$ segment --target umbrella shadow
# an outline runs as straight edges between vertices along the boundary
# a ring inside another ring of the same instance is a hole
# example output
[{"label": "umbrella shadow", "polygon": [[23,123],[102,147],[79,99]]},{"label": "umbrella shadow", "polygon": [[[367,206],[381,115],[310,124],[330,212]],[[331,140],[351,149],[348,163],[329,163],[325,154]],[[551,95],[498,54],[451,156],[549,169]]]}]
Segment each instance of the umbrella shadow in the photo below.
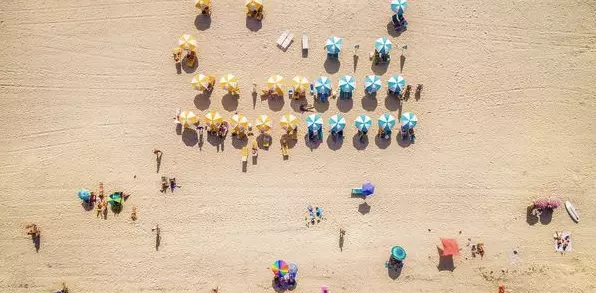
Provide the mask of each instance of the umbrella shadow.
[{"label": "umbrella shadow", "polygon": [[238,108],[239,100],[239,96],[228,93],[222,97],[222,105],[226,111],[234,111]]},{"label": "umbrella shadow", "polygon": [[93,210],[94,206],[94,204],[90,202],[87,202],[83,201],[82,203],[81,201],[81,206],[83,207],[85,211],[89,211]]},{"label": "umbrella shadow", "polygon": [[198,67],[198,65],[199,61],[197,59],[194,63],[192,67],[190,67],[188,66],[186,61],[187,59],[187,57],[184,57],[184,58],[181,63],[182,63],[181,68],[187,73],[191,73],[195,72]]},{"label": "umbrella shadow", "polygon": [[273,111],[278,112],[282,110],[285,104],[285,99],[282,97],[268,97],[267,100],[269,108]]},{"label": "umbrella shadow", "polygon": [[[395,111],[399,110],[401,113],[402,104],[401,100],[397,97],[391,95],[387,95],[385,98],[385,107],[390,111]],[[402,114],[400,113],[399,113],[400,115]]]},{"label": "umbrella shadow", "polygon": [[307,103],[307,102],[306,98],[301,98],[299,99],[293,99],[290,101],[290,105],[292,109],[296,112],[302,112],[300,109],[300,105],[306,105]]},{"label": "umbrella shadow", "polygon": [[376,75],[382,75],[386,73],[388,69],[389,62],[385,63],[379,63],[377,64],[371,63],[371,71]]},{"label": "umbrella shadow", "polygon": [[439,262],[437,266],[438,271],[451,271],[451,272],[455,270],[455,266],[453,256],[443,256],[443,251],[438,246],[437,248],[439,255]]},{"label": "umbrella shadow", "polygon": [[415,142],[411,141],[407,136],[406,139],[402,139],[402,137],[401,133],[398,133],[398,135],[396,135],[396,139],[399,146],[404,148],[408,147],[412,144]]},{"label": "umbrella shadow", "polygon": [[198,135],[196,131],[188,128],[185,128],[182,133],[182,140],[186,146],[188,146],[192,147],[198,144]]},{"label": "umbrella shadow", "polygon": [[181,135],[182,133],[182,125],[177,123],[176,126],[176,133],[177,135]]},{"label": "umbrella shadow", "polygon": [[376,93],[371,93],[373,94],[368,94],[364,97],[361,99],[362,107],[364,110],[369,111],[373,111],[377,108],[378,104],[378,101],[376,97]]},{"label": "umbrella shadow", "polygon": [[311,151],[318,148],[322,142],[319,138],[311,139],[307,133],[304,137],[305,144]]},{"label": "umbrella shadow", "polygon": [[540,221],[542,225],[547,225],[552,221],[553,211],[554,210],[549,209],[546,209],[542,210],[539,216]]},{"label": "umbrella shadow", "polygon": [[209,28],[210,28],[211,22],[211,18],[209,15],[199,14],[198,14],[195,19],[194,23],[196,28],[201,31],[205,30]]},{"label": "umbrella shadow", "polygon": [[251,31],[255,32],[259,31],[262,27],[262,21],[255,19],[257,18],[247,16],[246,19],[246,27]]},{"label": "umbrella shadow", "polygon": [[388,275],[392,280],[396,280],[401,275],[403,268],[403,263],[400,264],[390,265],[387,266]]},{"label": "umbrella shadow", "polygon": [[406,57],[404,55],[400,55],[400,73],[404,72],[403,71],[404,65],[405,65]]},{"label": "umbrella shadow", "polygon": [[327,141],[328,148],[334,151],[341,149],[341,148],[343,144],[343,137],[336,136],[329,134],[326,141]]},{"label": "umbrella shadow", "polygon": [[351,98],[348,99],[338,99],[337,102],[337,107],[340,112],[345,113],[349,112],[353,107],[354,100]]},{"label": "umbrella shadow", "polygon": [[363,215],[370,213],[371,207],[367,202],[362,202],[364,203],[359,204],[358,209],[359,212]]},{"label": "umbrella shadow", "polygon": [[205,91],[201,93],[200,93],[195,96],[194,103],[196,107],[197,108],[201,110],[205,110],[209,108],[211,104],[210,95],[211,97],[211,92],[209,91]]},{"label": "umbrella shadow", "polygon": [[245,136],[232,135],[232,143],[233,147],[237,149],[241,149],[246,146],[247,146],[248,142],[248,138]]},{"label": "umbrella shadow", "polygon": [[359,59],[359,56],[357,55],[353,55],[353,69],[355,73],[357,68],[357,67]]},{"label": "umbrella shadow", "polygon": [[281,140],[285,138],[286,141],[289,149],[291,149],[295,147],[297,143],[297,139],[292,138],[292,136],[288,134],[283,134],[281,138],[280,139],[280,146],[281,144]]},{"label": "umbrella shadow", "polygon": [[367,135],[361,135],[357,133],[353,137],[353,146],[358,150],[362,150],[366,149],[369,143],[369,140]]},{"label": "umbrella shadow", "polygon": [[160,250],[159,249],[160,244],[161,246],[161,238],[160,233],[156,233],[155,246],[156,251]]},{"label": "umbrella shadow", "polygon": [[207,141],[213,146],[217,147],[217,151],[224,151],[224,145],[225,137],[221,137],[216,135],[208,134],[207,137]]},{"label": "umbrella shadow", "polygon": [[[271,148],[271,145],[273,141],[272,136],[266,133],[260,133],[256,138],[258,148],[261,149],[267,150],[267,149]],[[271,144],[267,147],[265,147],[264,144],[264,140],[267,135],[270,143]]]},{"label": "umbrella shadow", "polygon": [[321,102],[319,99],[315,99],[314,106],[315,110],[320,113],[324,113],[325,112],[329,109],[330,105],[331,104],[327,101],[325,102]]},{"label": "umbrella shadow", "polygon": [[121,213],[123,208],[123,205],[121,204],[112,204],[110,208],[115,215],[117,215]]},{"label": "umbrella shadow", "polygon": [[337,73],[339,70],[341,63],[338,59],[334,59],[334,60],[327,58],[324,63],[324,67],[326,72],[330,74]]},{"label": "umbrella shadow", "polygon": [[394,26],[393,25],[392,21],[390,20],[387,25],[387,31],[389,35],[393,37],[397,37],[401,35],[402,31],[396,31]]},{"label": "umbrella shadow", "polygon": [[378,135],[376,135],[375,138],[375,145],[381,149],[385,149],[391,145],[391,141],[392,141],[391,137],[387,138],[387,139],[382,137]]},{"label": "umbrella shadow", "polygon": [[31,235],[31,238],[35,248],[37,254],[39,252],[41,243],[40,235],[36,235],[35,234]]}]

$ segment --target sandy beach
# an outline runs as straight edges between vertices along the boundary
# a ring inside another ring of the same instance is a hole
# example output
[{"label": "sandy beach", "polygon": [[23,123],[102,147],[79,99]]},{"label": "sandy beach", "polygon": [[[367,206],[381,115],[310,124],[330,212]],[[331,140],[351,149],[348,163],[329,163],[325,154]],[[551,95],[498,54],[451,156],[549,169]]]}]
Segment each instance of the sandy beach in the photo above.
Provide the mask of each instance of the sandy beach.
[{"label": "sandy beach", "polygon": [[[280,258],[299,265],[296,293],[319,292],[323,283],[332,292],[496,292],[502,283],[508,292],[596,292],[596,215],[592,209],[596,204],[596,3],[588,1],[410,1],[407,11],[408,30],[397,35],[391,26],[390,0],[278,1],[265,0],[263,22],[247,20],[242,0],[214,1],[212,18],[201,17],[191,1],[71,0],[34,2],[9,0],[0,2],[0,110],[0,177],[0,292],[55,292],[64,281],[72,292],[207,292],[218,285],[221,292],[273,292],[271,263]],[[279,74],[289,80],[296,75],[331,77],[335,88],[340,75],[354,75],[357,87],[352,101],[333,99],[315,109],[326,120],[334,114],[343,114],[348,122],[344,142],[338,145],[325,138],[319,146],[307,143],[305,116],[290,98],[274,101],[252,96],[253,81],[262,89],[271,74]],[[251,160],[243,173],[240,146],[228,136],[222,149],[206,139],[200,148],[194,130],[178,132],[172,120],[177,108],[194,111],[202,119],[211,108],[229,119],[235,111],[245,114],[252,124],[259,113],[273,118],[273,144],[269,150],[260,150],[256,165]],[[365,145],[358,143],[353,122],[360,113],[376,118],[387,111],[395,116],[411,111],[419,117],[415,144],[404,143],[394,134],[389,141],[375,139],[376,126]],[[76,192],[83,187],[95,192],[102,181],[107,192],[124,191],[131,194],[120,214],[101,219],[81,205]],[[201,72],[219,77],[229,72],[238,76],[240,91],[238,99],[217,86],[209,98],[201,95],[189,85],[193,74]],[[574,224],[562,205],[550,219],[533,221],[525,209],[533,200],[546,197],[574,202],[582,220]],[[177,71],[171,53],[182,33],[191,33],[198,41],[198,68]],[[410,85],[425,84],[421,98],[401,102],[384,94],[388,77],[400,73]],[[293,113],[300,119],[299,136],[286,161],[281,157],[279,118],[283,113]],[[461,249],[453,270],[438,269],[440,237],[456,238]],[[395,44],[389,66],[370,66],[374,40],[385,35]],[[392,275],[384,265],[394,244],[403,246],[408,253],[401,275]],[[325,39],[332,34],[345,39],[338,63],[326,62]],[[573,251],[563,254],[553,251],[553,232],[566,230],[573,235]],[[376,98],[364,97],[363,80],[369,73],[381,75],[384,87]],[[350,189],[368,181],[376,183],[376,193],[367,200],[350,196]],[[325,219],[307,228],[303,217],[308,205],[323,207]],[[42,231],[38,253],[24,227],[34,221]],[[285,52],[274,44],[283,30],[294,32],[294,42]],[[160,193],[160,176],[175,177],[180,187],[174,192]],[[468,243],[485,243],[486,256],[472,257]],[[303,57],[299,39],[308,33],[311,50]],[[161,244],[156,252],[154,225],[161,227]],[[160,170],[156,172],[155,148],[163,152]],[[400,47],[407,44],[404,64],[400,71]],[[132,206],[138,207],[138,220],[130,220]],[[339,227],[347,231],[340,250]],[[354,45],[361,47],[354,58]]]}]

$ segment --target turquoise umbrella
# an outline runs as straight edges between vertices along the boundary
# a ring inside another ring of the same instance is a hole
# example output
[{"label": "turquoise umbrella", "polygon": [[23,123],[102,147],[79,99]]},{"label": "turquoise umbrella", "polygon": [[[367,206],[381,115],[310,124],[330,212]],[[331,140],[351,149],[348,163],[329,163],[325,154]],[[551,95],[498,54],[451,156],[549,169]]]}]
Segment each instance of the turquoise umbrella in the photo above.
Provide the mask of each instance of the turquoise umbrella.
[{"label": "turquoise umbrella", "polygon": [[318,94],[327,94],[331,92],[331,81],[328,77],[322,76],[318,78],[317,78],[315,82],[315,88]]},{"label": "turquoise umbrella", "polygon": [[384,37],[377,39],[374,44],[376,50],[381,54],[388,54],[392,47],[392,43],[391,42],[387,37]]},{"label": "turquoise umbrella", "polygon": [[365,91],[369,93],[377,92],[381,87],[382,86],[380,77],[376,75],[367,75],[364,81],[365,89]]},{"label": "turquoise umbrella", "polygon": [[388,81],[388,88],[392,91],[397,92],[401,92],[404,88],[406,86],[406,82],[404,78],[399,75],[392,75]]},{"label": "turquoise umbrella", "polygon": [[345,128],[346,122],[345,118],[343,116],[336,114],[329,118],[328,122],[332,132],[337,132],[341,131]]},{"label": "turquoise umbrella", "polygon": [[410,112],[406,112],[401,115],[400,120],[402,126],[408,128],[408,129],[413,128],[416,126],[418,121],[416,115]]},{"label": "turquoise umbrella", "polygon": [[370,117],[366,115],[362,114],[363,115],[358,116],[355,121],[355,127],[359,130],[363,132],[367,132],[372,125],[372,121]]},{"label": "turquoise umbrella", "polygon": [[306,118],[307,126],[310,131],[321,130],[323,125],[323,123],[322,118],[320,114],[311,114]]},{"label": "turquoise umbrella", "polygon": [[339,81],[339,88],[341,92],[353,92],[355,89],[355,78],[351,76],[347,75],[346,76],[342,76]]},{"label": "turquoise umbrella", "polygon": [[86,189],[81,189],[78,193],[79,198],[84,201],[87,202],[90,200],[90,191]]},{"label": "turquoise umbrella", "polygon": [[118,193],[113,193],[109,195],[108,199],[108,203],[109,203],[112,205],[120,205],[122,202],[122,197],[121,193],[117,192]]},{"label": "turquoise umbrella", "polygon": [[395,246],[391,248],[391,256],[396,259],[400,261],[402,261],[406,258],[407,254],[405,250],[405,249],[400,246]]},{"label": "turquoise umbrella", "polygon": [[334,54],[339,54],[343,45],[343,41],[340,37],[330,36],[327,40],[325,46],[327,53]]},{"label": "turquoise umbrella", "polygon": [[391,5],[390,4],[391,10],[392,10],[396,13],[401,15],[402,14],[406,11],[405,10],[408,6],[407,0],[392,0]]},{"label": "turquoise umbrella", "polygon": [[378,120],[378,126],[386,132],[390,132],[395,125],[396,124],[396,120],[395,119],[391,114],[385,113],[380,116]]}]

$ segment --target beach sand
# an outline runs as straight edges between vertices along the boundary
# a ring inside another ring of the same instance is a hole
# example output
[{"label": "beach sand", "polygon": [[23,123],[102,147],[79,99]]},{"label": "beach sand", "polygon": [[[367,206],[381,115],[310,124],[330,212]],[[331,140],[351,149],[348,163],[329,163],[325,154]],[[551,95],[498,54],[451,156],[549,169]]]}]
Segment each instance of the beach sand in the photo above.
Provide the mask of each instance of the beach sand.
[{"label": "beach sand", "polygon": [[[0,97],[0,178],[0,292],[48,292],[66,282],[72,292],[206,292],[218,285],[221,292],[273,292],[270,264],[280,258],[299,265],[297,292],[318,292],[323,283],[333,292],[496,292],[500,283],[510,292],[596,292],[595,214],[596,172],[596,7],[593,2],[527,1],[412,1],[406,13],[410,29],[398,36],[391,34],[393,59],[387,67],[372,67],[368,55],[376,38],[389,35],[390,1],[266,1],[262,25],[246,19],[242,1],[214,1],[211,21],[198,15],[191,1],[64,0],[60,1],[1,1],[0,6]],[[317,107],[325,119],[342,112],[349,123],[342,145],[324,142],[310,148],[304,141],[306,114],[296,113],[301,121],[299,139],[284,162],[279,151],[279,116],[299,108],[295,101],[267,101],[251,95],[253,80],[261,88],[272,73],[290,79],[295,75],[332,77],[335,86],[340,75],[353,74],[357,80],[357,93],[352,101],[330,100],[329,107]],[[194,131],[177,132],[172,120],[176,107],[195,111],[202,118],[208,109],[219,110],[228,120],[236,109],[253,121],[258,114],[269,114],[274,121],[272,149],[260,152],[256,166],[249,160],[246,172],[242,172],[240,145],[228,138],[220,151],[209,140],[199,149]],[[181,33],[193,33],[199,44],[197,73],[238,75],[241,90],[239,100],[217,88],[207,100],[189,86],[193,70],[177,72],[170,53]],[[371,132],[366,146],[354,142],[353,120],[364,112],[375,119],[383,112],[415,112],[419,119],[416,144],[405,144],[393,136],[389,142],[377,141]],[[107,220],[96,219],[94,211],[85,211],[75,193],[81,188],[96,190],[100,180],[108,192],[125,191],[132,194],[120,215],[109,213]],[[575,225],[561,206],[550,219],[534,222],[526,216],[526,207],[534,199],[552,196],[573,202],[580,211],[581,222]],[[424,83],[424,91],[419,100],[412,97],[401,105],[384,94],[387,78],[400,72],[400,46],[408,44],[402,74],[409,84]],[[440,237],[456,237],[462,250],[453,271],[438,270]],[[400,276],[390,275],[384,265],[392,245],[402,245],[409,253]],[[331,34],[345,38],[339,66],[325,61],[324,41]],[[363,77],[374,73],[382,75],[383,91],[375,99],[363,98]],[[553,232],[568,231],[573,235],[573,252],[562,255],[553,251]],[[324,208],[326,220],[308,228],[302,220],[308,204]],[[366,181],[376,183],[376,194],[367,200],[350,197],[350,189]],[[23,226],[35,221],[42,231],[38,254]],[[274,44],[283,29],[295,33],[294,42],[285,53]],[[161,176],[175,177],[181,188],[165,195],[159,192]],[[470,257],[468,241],[485,243],[484,259]],[[301,55],[300,36],[307,32],[311,48],[306,58]],[[163,150],[161,169],[157,174],[154,149]],[[154,224],[161,226],[161,245],[156,252]],[[347,230],[342,252],[338,243],[340,226]],[[136,204],[139,219],[133,223],[129,214]],[[359,43],[358,62],[354,66],[353,47]]]}]

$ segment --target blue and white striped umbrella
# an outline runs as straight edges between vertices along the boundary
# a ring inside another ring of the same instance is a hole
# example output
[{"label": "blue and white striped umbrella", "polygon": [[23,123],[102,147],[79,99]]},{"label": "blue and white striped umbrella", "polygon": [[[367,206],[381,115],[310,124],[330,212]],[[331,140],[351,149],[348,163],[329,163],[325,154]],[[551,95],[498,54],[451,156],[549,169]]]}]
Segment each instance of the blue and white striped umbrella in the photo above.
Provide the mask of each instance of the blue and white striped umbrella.
[{"label": "blue and white striped umbrella", "polygon": [[367,132],[369,130],[372,125],[372,121],[370,117],[366,115],[362,114],[357,117],[355,121],[355,127],[359,130],[363,132]]},{"label": "blue and white striped umbrella", "polygon": [[381,115],[378,120],[378,124],[379,128],[383,129],[383,131],[388,132],[390,132],[394,126],[395,126],[396,122],[395,118],[391,114],[385,113]]},{"label": "blue and white striped umbrella", "polygon": [[334,54],[339,54],[343,45],[343,39],[334,36],[330,36],[327,40],[325,46],[327,53]]},{"label": "blue and white striped umbrella", "polygon": [[401,92],[404,88],[406,86],[406,82],[404,78],[399,75],[392,75],[388,81],[388,88],[393,91],[396,92]]},{"label": "blue and white striped umbrella", "polygon": [[375,75],[367,75],[364,81],[365,89],[365,91],[369,93],[377,92],[381,87],[382,86],[380,77]]},{"label": "blue and white striped umbrella", "polygon": [[401,15],[402,14],[406,11],[405,10],[408,6],[407,0],[392,0],[390,7],[396,13]]},{"label": "blue and white striped umbrella", "polygon": [[321,115],[319,114],[311,114],[306,118],[307,126],[310,131],[319,130],[321,130],[323,125],[323,121]]},{"label": "blue and white striped umbrella", "polygon": [[410,112],[406,112],[401,115],[400,120],[401,125],[409,129],[412,128],[414,128],[417,124],[418,121],[416,115]]},{"label": "blue and white striped umbrella", "polygon": [[337,132],[341,131],[345,128],[346,122],[345,118],[342,116],[338,114],[336,114],[329,118],[328,122],[332,132]]},{"label": "blue and white striped umbrella", "polygon": [[342,76],[339,81],[339,88],[341,92],[353,92],[355,89],[355,78],[351,76],[347,75],[346,76]]},{"label": "blue and white striped umbrella", "polygon": [[327,94],[331,92],[331,81],[328,77],[322,76],[318,78],[317,78],[315,82],[315,88],[318,94]]},{"label": "blue and white striped umbrella", "polygon": [[387,37],[384,37],[377,39],[374,44],[376,50],[381,54],[388,54],[392,47],[392,43],[391,42]]}]

